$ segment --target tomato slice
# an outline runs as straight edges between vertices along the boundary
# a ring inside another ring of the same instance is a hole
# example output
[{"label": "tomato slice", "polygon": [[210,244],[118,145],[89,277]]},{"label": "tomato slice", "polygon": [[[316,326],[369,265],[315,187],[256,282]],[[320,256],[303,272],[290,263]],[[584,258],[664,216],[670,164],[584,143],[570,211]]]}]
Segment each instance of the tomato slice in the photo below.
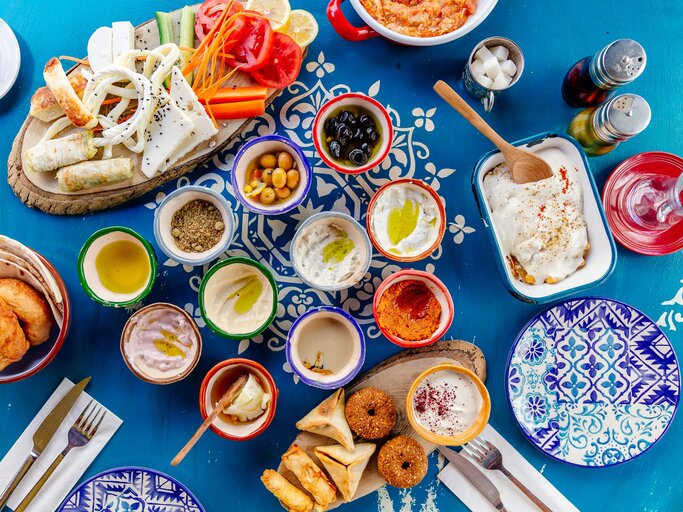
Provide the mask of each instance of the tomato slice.
[{"label": "tomato slice", "polygon": [[[200,7],[196,15],[195,26],[195,32],[199,40],[202,41],[214,26],[224,11],[229,0],[206,0]],[[240,2],[235,0],[232,4],[229,16],[244,10]]]},{"label": "tomato slice", "polygon": [[252,71],[260,68],[268,61],[273,45],[274,36],[275,34],[268,20],[260,14],[253,11],[243,11],[254,16],[241,16],[244,20],[247,26],[245,34],[241,39],[234,47],[231,52],[234,58],[227,60],[228,64],[233,67],[240,67],[240,71]]},{"label": "tomato slice", "polygon": [[252,73],[253,78],[262,85],[271,88],[282,89],[290,85],[295,81],[299,74],[303,59],[301,47],[289,36],[283,33],[275,32],[273,46],[269,61],[262,67]]}]

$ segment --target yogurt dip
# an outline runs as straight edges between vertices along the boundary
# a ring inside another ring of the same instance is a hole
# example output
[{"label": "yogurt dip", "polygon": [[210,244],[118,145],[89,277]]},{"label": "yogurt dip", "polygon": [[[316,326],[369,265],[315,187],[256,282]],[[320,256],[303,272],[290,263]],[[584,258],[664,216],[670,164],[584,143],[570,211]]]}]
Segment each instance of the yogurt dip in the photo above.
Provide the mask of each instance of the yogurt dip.
[{"label": "yogurt dip", "polygon": [[411,182],[403,182],[399,181],[379,190],[371,205],[369,228],[374,238],[375,246],[388,256],[395,255],[395,259],[414,258],[426,255],[437,243],[443,232],[443,220],[437,200],[424,188]]},{"label": "yogurt dip", "polygon": [[230,405],[223,410],[223,414],[227,415],[232,419],[243,423],[250,421],[259,417],[266,411],[271,398],[271,395],[265,391],[259,381],[254,375],[250,373],[247,382],[238,395]]},{"label": "yogurt dip", "polygon": [[220,267],[213,271],[209,271],[202,286],[200,297],[202,312],[208,320],[209,325],[218,329],[224,334],[233,336],[250,335],[265,327],[270,321],[274,313],[274,287],[266,275],[257,267],[250,264],[226,260],[215,265]]},{"label": "yogurt dip", "polygon": [[478,419],[484,406],[484,400],[475,382],[465,374],[452,370],[445,369],[430,374],[421,381],[415,390],[412,401],[413,413],[418,424],[428,431],[436,435],[447,437],[456,437],[466,432]]},{"label": "yogurt dip", "polygon": [[483,187],[491,212],[491,216],[503,253],[507,254],[515,278],[530,284],[555,283],[568,277],[585,264],[585,256],[589,248],[582,187],[578,170],[560,149],[548,148],[537,153],[549,163],[554,175],[541,181],[524,184],[513,183],[506,163],[500,164],[484,177]]}]

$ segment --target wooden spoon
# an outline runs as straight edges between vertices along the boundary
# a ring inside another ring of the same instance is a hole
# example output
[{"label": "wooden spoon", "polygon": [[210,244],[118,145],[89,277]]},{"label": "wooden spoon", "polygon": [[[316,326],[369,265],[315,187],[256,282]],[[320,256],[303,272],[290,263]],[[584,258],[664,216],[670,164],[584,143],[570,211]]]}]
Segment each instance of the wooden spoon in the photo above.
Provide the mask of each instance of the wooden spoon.
[{"label": "wooden spoon", "polygon": [[514,146],[507,142],[494,130],[469,106],[465,100],[443,81],[439,81],[433,86],[436,92],[479,131],[498,147],[505,158],[511,175],[514,182],[520,184],[538,181],[552,176],[552,170],[546,161],[540,157],[530,152]]},{"label": "wooden spoon", "polygon": [[187,443],[174,458],[171,463],[172,466],[177,466],[185,457],[209,427],[221,411],[231,404],[242,390],[247,382],[248,378],[248,374],[242,374],[230,387],[225,393],[213,409],[211,413],[206,419]]}]

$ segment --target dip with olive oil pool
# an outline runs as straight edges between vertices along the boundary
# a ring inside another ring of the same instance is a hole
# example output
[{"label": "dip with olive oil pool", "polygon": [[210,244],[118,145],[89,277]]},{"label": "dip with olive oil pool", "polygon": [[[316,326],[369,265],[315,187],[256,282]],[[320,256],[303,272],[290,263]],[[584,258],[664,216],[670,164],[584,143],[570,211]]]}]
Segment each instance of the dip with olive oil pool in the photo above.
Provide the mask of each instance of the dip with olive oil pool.
[{"label": "dip with olive oil pool", "polygon": [[142,244],[126,239],[109,242],[101,248],[95,260],[95,267],[101,284],[107,289],[112,292],[121,294],[132,295],[144,289],[149,281],[151,267],[148,254]]}]

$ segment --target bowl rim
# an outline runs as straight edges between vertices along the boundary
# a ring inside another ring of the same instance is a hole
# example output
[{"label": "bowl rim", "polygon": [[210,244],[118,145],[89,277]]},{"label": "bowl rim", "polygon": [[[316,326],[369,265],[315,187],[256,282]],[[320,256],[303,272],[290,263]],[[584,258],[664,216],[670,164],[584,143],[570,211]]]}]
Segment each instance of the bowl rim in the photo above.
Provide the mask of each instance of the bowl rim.
[{"label": "bowl rim", "polygon": [[[296,319],[288,331],[286,342],[286,359],[295,374],[307,385],[321,389],[330,390],[336,389],[344,386],[356,377],[364,365],[366,350],[366,343],[364,334],[360,326],[354,317],[340,307],[323,305],[310,309]],[[360,356],[358,362],[351,372],[336,381],[328,383],[322,383],[316,380],[308,378],[301,373],[297,365],[293,363],[292,350],[292,336],[302,321],[309,317],[322,313],[332,313],[340,316],[355,329],[359,336],[360,350]]]},{"label": "bowl rim", "polygon": [[[271,134],[267,135],[259,136],[253,138],[241,146],[233,161],[230,180],[234,191],[234,195],[242,205],[250,212],[265,215],[280,215],[288,212],[300,206],[308,195],[310,190],[313,179],[313,173],[311,165],[300,146],[289,138],[276,134]],[[282,203],[282,208],[276,209],[265,209],[257,206],[243,195],[241,187],[237,182],[235,169],[247,150],[259,143],[273,141],[282,143],[290,147],[296,154],[302,164],[300,172],[304,171],[308,178],[303,192],[299,200]]]},{"label": "bowl rim", "polygon": [[[356,92],[349,92],[329,99],[320,108],[313,122],[312,131],[314,145],[318,154],[326,165],[339,172],[352,175],[361,174],[375,168],[385,160],[391,151],[393,143],[394,130],[392,121],[388,110],[379,102],[373,98],[365,94]],[[323,119],[334,105],[345,99],[352,99],[357,100],[360,105],[364,103],[369,103],[380,111],[388,129],[388,133],[384,135],[388,141],[387,147],[382,153],[378,153],[373,160],[368,161],[365,165],[358,167],[349,167],[338,163],[331,159],[324,148],[318,134],[320,125],[324,122]]]},{"label": "bowl rim", "polygon": [[231,358],[220,362],[212,367],[203,379],[200,388],[199,396],[200,414],[205,421],[208,417],[206,406],[206,395],[208,391],[208,386],[212,377],[221,370],[229,366],[236,365],[244,365],[258,370],[264,377],[270,389],[271,394],[271,398],[266,415],[266,419],[261,426],[246,436],[237,436],[229,434],[220,429],[212,423],[210,427],[213,432],[226,439],[234,441],[247,441],[261,434],[269,427],[273,420],[276,412],[279,391],[273,378],[269,371],[259,363],[250,359],[240,358]]},{"label": "bowl rim", "polygon": [[[436,251],[441,244],[445,235],[447,220],[445,208],[443,202],[438,194],[433,188],[423,181],[415,178],[401,178],[403,179],[393,180],[388,182],[376,190],[369,202],[366,212],[366,223],[367,233],[374,247],[384,256],[392,260],[402,262],[415,262],[426,258]],[[388,188],[403,184],[411,184],[424,190],[435,200],[441,219],[441,224],[438,237],[430,247],[421,253],[408,257],[402,257],[384,250],[378,242],[374,235],[371,224],[374,207],[380,195],[385,192]]]},{"label": "bowl rim", "polygon": [[[427,272],[414,269],[403,269],[387,277],[376,290],[373,299],[373,316],[376,324],[383,335],[391,342],[403,348],[415,348],[424,347],[435,343],[441,339],[451,327],[455,313],[454,302],[449,290],[441,280],[433,274]],[[381,297],[394,281],[405,276],[409,277],[412,276],[422,278],[430,282],[440,289],[444,295],[448,308],[448,319],[445,325],[441,329],[437,329],[430,337],[425,340],[414,342],[410,342],[391,334],[382,326],[377,317],[377,313]]]},{"label": "bowl rim", "polygon": [[32,368],[17,374],[5,375],[0,374],[0,384],[6,384],[21,381],[34,375],[48,366],[60,351],[68,335],[71,323],[71,307],[70,300],[66,286],[61,276],[53,265],[43,256],[35,250],[27,248],[35,254],[46,267],[53,277],[62,296],[63,309],[62,316],[62,320],[57,337],[52,347],[44,357]]},{"label": "bowl rim", "polygon": [[[348,289],[354,286],[363,279],[369,270],[372,260],[372,245],[366,231],[361,224],[350,215],[342,212],[332,211],[320,212],[312,215],[302,222],[297,228],[291,241],[290,250],[292,265],[297,276],[308,286],[315,289],[332,292]],[[322,219],[331,217],[338,218],[351,223],[360,232],[368,254],[367,262],[364,266],[364,270],[360,279],[354,283],[346,285],[331,285],[327,286],[314,283],[305,278],[299,271],[293,257],[295,247],[298,240],[305,228]]]},{"label": "bowl rim", "polygon": [[[141,235],[135,231],[125,226],[110,226],[98,230],[90,235],[80,250],[77,262],[79,280],[82,288],[91,299],[100,304],[109,307],[120,308],[135,305],[144,299],[152,290],[156,280],[158,265],[155,253],[151,244]],[[148,255],[150,263],[150,276],[146,286],[135,298],[120,302],[105,300],[98,296],[91,288],[86,279],[83,267],[86,255],[91,245],[99,238],[107,234],[118,231],[123,232],[131,236],[140,242],[145,249]]]},{"label": "bowl rim", "polygon": [[[201,280],[198,296],[199,305],[202,318],[214,333],[226,338],[238,341],[245,339],[250,339],[260,334],[268,328],[271,324],[276,315],[278,306],[278,286],[271,271],[258,261],[242,256],[232,256],[216,263],[210,268]],[[273,294],[273,305],[272,310],[266,321],[257,329],[251,332],[242,334],[231,334],[219,328],[209,317],[206,311],[205,306],[204,295],[207,284],[213,275],[219,270],[226,266],[239,263],[254,267],[264,275],[270,283]]]},{"label": "bowl rim", "polygon": [[[599,218],[610,248],[610,265],[602,276],[594,280],[564,291],[559,291],[545,296],[531,297],[523,293],[512,280],[506,265],[505,256],[493,228],[493,224],[484,194],[479,182],[479,178],[483,171],[483,164],[493,156],[501,152],[497,149],[492,149],[480,157],[473,170],[471,181],[473,192],[479,213],[491,246],[494,250],[496,263],[501,280],[509,293],[520,301],[535,304],[542,304],[567,297],[597,286],[605,282],[615,270],[618,259],[616,245],[608,223],[600,195],[598,190],[585,153],[577,141],[568,135],[547,131],[513,142],[513,147],[525,146],[529,147],[541,144],[546,140],[556,138],[562,139],[573,145],[578,151],[584,166],[587,179],[599,214]],[[587,195],[584,189],[584,204]]]},{"label": "bowl rim", "polygon": [[[235,232],[235,224],[232,213],[232,207],[225,197],[221,194],[208,187],[197,185],[188,185],[177,189],[166,196],[156,209],[154,217],[154,234],[156,243],[165,255],[175,261],[183,265],[192,266],[201,266],[210,262],[228,249],[233,240]],[[204,258],[195,260],[189,259],[182,256],[171,247],[167,246],[161,234],[161,211],[168,205],[171,200],[192,192],[209,195],[217,200],[226,209],[228,220],[224,219],[225,228],[229,234],[226,239],[225,243],[216,245]]]},{"label": "bowl rim", "polygon": [[[465,444],[478,436],[483,430],[488,423],[491,411],[491,402],[488,390],[483,382],[474,372],[467,368],[451,363],[441,363],[422,372],[412,383],[406,397],[406,415],[412,428],[422,437],[428,441],[438,445],[457,446]],[[446,436],[435,434],[422,427],[416,419],[413,412],[412,401],[417,388],[422,381],[431,374],[440,371],[452,371],[466,375],[474,382],[482,397],[483,401],[482,408],[477,418],[469,428],[461,434],[456,436]]]},{"label": "bowl rim", "polygon": [[[121,333],[119,347],[124,362],[130,371],[139,379],[150,384],[163,385],[171,384],[182,380],[189,376],[198,364],[201,357],[203,346],[202,335],[194,319],[183,309],[176,305],[165,302],[157,302],[148,305],[134,312],[125,323]],[[187,369],[177,376],[164,379],[154,379],[147,377],[141,372],[135,368],[126,356],[124,346],[130,335],[129,329],[132,328],[131,323],[134,318],[140,316],[151,309],[166,308],[179,313],[187,319],[195,334],[197,341],[197,352],[193,362]]]}]

